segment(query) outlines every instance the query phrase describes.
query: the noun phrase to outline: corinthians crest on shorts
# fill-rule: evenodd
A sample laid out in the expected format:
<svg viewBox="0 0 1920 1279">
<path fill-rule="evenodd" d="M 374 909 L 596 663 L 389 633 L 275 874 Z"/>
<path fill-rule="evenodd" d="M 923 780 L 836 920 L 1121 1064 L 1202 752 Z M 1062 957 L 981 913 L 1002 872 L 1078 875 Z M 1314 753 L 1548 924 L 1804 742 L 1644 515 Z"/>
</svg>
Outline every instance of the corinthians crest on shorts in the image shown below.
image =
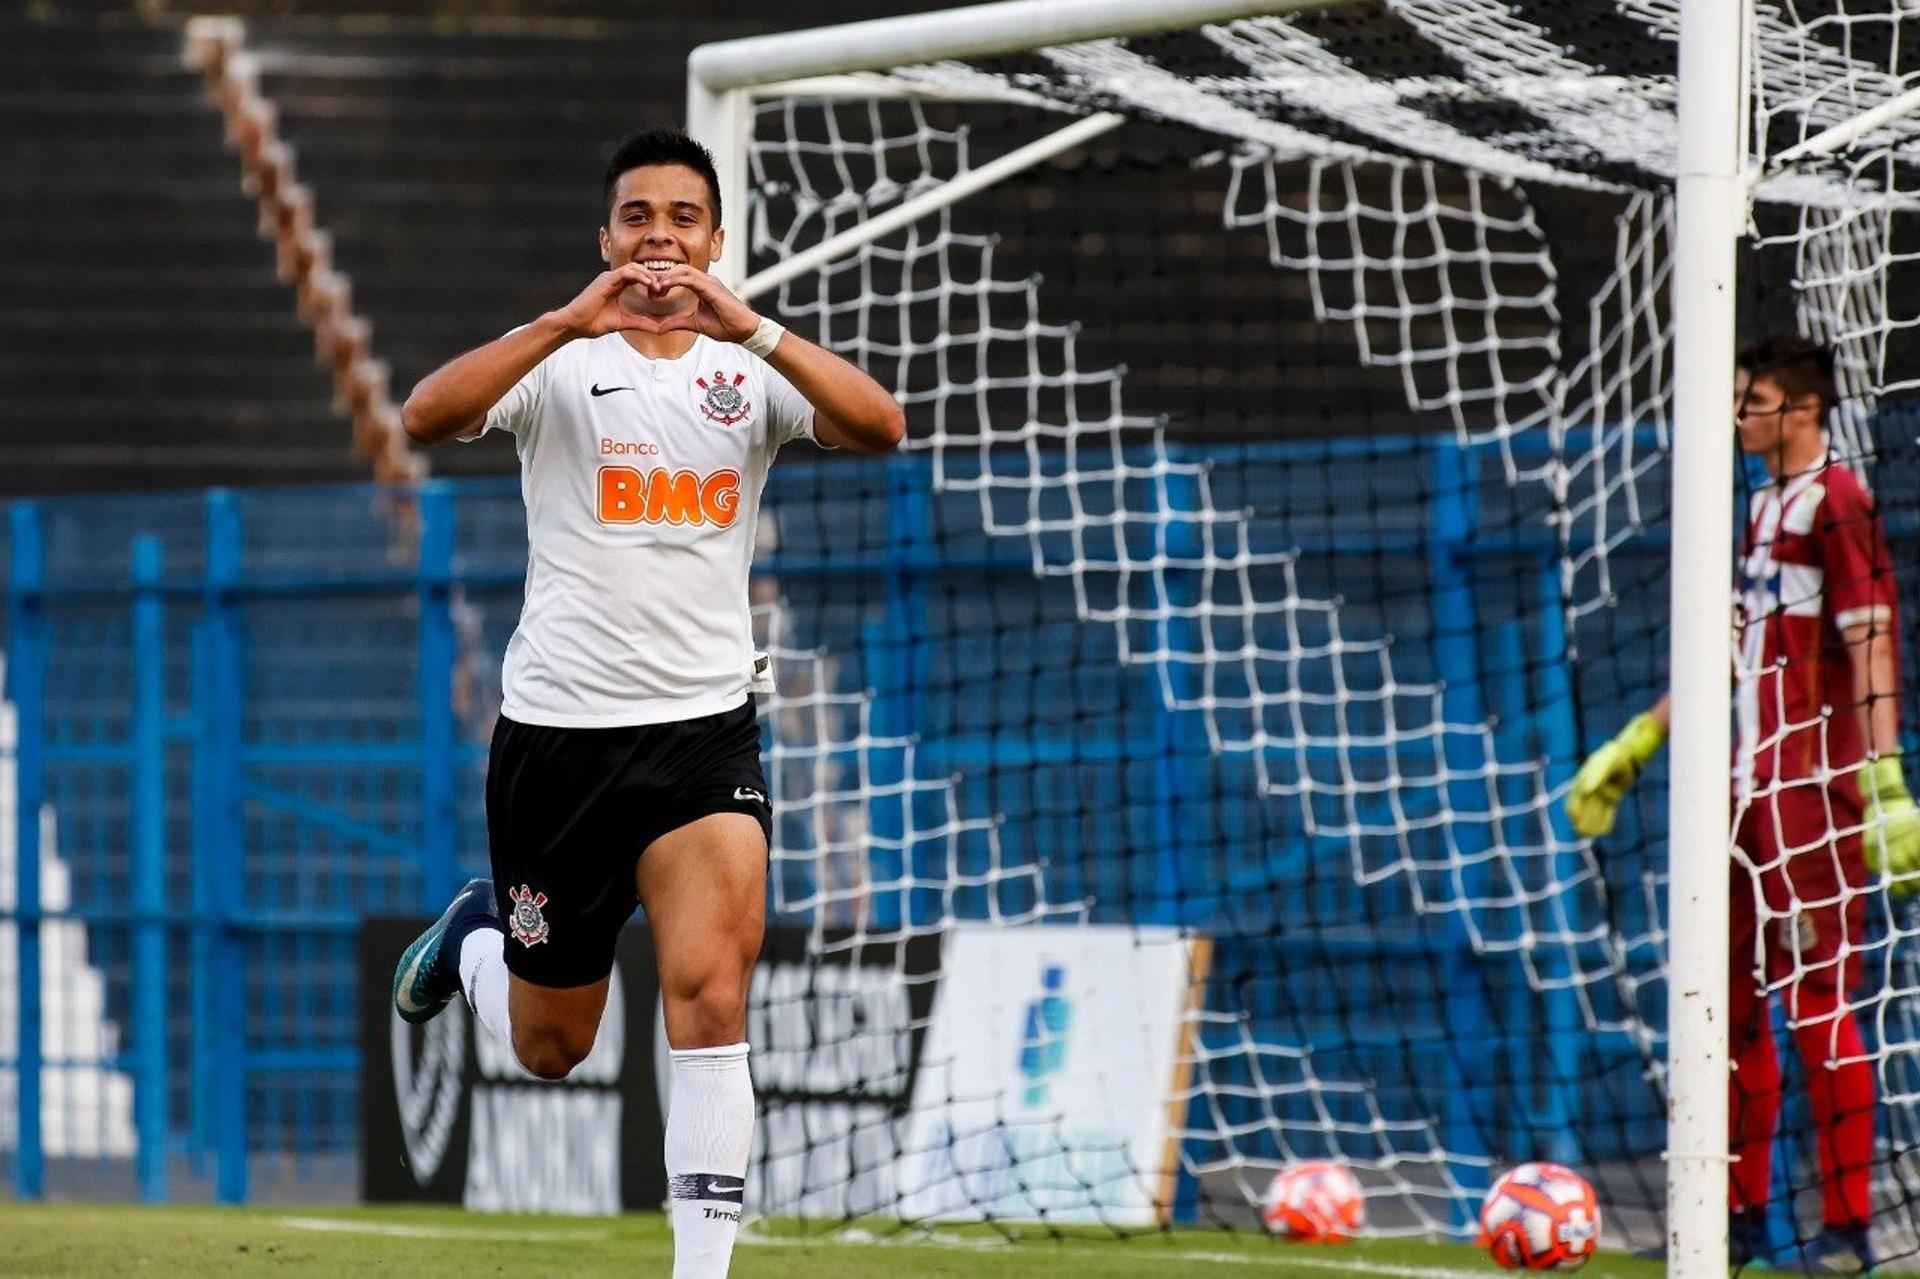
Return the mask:
<svg viewBox="0 0 1920 1279">
<path fill-rule="evenodd" d="M 730 376 L 723 372 L 717 371 L 709 377 L 696 378 L 696 382 L 705 395 L 699 403 L 700 411 L 710 420 L 724 426 L 733 425 L 743 420 L 751 410 L 752 405 L 740 388 L 745 379 L 745 373 L 736 373 Z"/>
<path fill-rule="evenodd" d="M 525 946 L 530 947 L 548 940 L 549 928 L 541 909 L 548 901 L 546 894 L 535 891 L 525 884 L 517 888 L 510 889 L 508 895 L 513 904 L 510 919 L 512 937 Z"/>
</svg>

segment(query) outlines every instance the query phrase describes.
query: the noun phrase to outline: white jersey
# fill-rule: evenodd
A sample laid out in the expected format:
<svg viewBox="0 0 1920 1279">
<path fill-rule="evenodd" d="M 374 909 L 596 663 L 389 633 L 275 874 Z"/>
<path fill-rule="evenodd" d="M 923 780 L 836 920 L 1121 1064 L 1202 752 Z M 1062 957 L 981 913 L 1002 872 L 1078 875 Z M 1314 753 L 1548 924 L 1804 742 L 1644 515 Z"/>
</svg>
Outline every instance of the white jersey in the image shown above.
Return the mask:
<svg viewBox="0 0 1920 1279">
<path fill-rule="evenodd" d="M 753 657 L 747 587 L 762 488 L 775 451 L 788 440 L 812 435 L 813 408 L 783 376 L 739 346 L 699 336 L 685 356 L 650 360 L 614 333 L 570 342 L 539 364 L 488 412 L 481 431 L 505 430 L 516 436 L 528 526 L 529 555 L 523 610 L 504 657 L 502 714 L 518 722 L 553 727 L 608 727 L 685 720 L 738 707 L 747 699 Z"/>
</svg>

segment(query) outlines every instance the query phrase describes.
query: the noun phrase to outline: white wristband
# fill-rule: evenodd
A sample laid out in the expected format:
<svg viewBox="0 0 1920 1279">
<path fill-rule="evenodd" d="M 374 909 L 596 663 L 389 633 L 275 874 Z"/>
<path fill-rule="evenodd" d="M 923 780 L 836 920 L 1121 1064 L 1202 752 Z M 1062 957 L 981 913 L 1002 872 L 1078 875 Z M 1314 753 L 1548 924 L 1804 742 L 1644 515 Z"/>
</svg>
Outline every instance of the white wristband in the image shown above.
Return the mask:
<svg viewBox="0 0 1920 1279">
<path fill-rule="evenodd" d="M 745 350 L 757 357 L 765 359 L 786 333 L 785 328 L 772 318 L 763 317 L 753 333 L 740 343 Z"/>
</svg>

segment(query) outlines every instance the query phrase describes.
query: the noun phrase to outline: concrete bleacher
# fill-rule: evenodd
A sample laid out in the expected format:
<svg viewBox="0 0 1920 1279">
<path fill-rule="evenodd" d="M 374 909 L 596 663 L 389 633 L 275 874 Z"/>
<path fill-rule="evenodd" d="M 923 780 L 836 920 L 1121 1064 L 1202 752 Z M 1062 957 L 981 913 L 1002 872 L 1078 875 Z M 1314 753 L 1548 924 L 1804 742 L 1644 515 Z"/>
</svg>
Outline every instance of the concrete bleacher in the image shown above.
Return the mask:
<svg viewBox="0 0 1920 1279">
<path fill-rule="evenodd" d="M 177 29 L 77 20 L 30 21 L 15 13 L 0 18 L 0 151 L 8 175 L 0 196 L 0 286 L 8 299 L 0 323 L 0 496 L 54 492 L 344 479 L 366 470 L 348 451 L 344 422 L 332 409 L 328 382 L 314 366 L 312 340 L 294 314 L 291 292 L 276 280 L 272 250 L 256 234 L 253 202 L 241 191 L 216 113 L 203 103 L 198 79 L 180 66 Z"/>
</svg>

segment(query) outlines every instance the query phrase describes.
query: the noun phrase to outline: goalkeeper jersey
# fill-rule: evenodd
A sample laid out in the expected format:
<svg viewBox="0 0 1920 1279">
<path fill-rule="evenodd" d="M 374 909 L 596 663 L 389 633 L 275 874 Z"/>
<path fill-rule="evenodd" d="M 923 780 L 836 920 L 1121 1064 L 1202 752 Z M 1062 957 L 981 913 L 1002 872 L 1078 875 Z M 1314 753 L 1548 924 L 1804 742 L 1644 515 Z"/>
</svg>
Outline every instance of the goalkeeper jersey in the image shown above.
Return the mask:
<svg viewBox="0 0 1920 1279">
<path fill-rule="evenodd" d="M 1830 460 L 1805 473 L 1761 487 L 1752 495 L 1740 567 L 1740 589 L 1736 620 L 1736 704 L 1739 741 L 1734 772 L 1744 794 L 1771 781 L 1826 780 L 1858 768 L 1865 756 L 1853 683 L 1853 664 L 1840 631 L 1867 622 L 1877 622 L 1889 637 L 1897 635 L 1896 597 L 1887 545 L 1873 499 L 1859 479 L 1844 465 Z"/>
<path fill-rule="evenodd" d="M 523 609 L 504 658 L 502 714 L 515 722 L 554 727 L 613 727 L 684 720 L 738 707 L 748 695 L 753 659 L 747 585 L 763 483 L 778 447 L 813 430 L 813 408 L 778 371 L 738 346 L 701 336 L 679 359 L 648 359 L 616 333 L 567 343 L 535 367 L 488 412 L 481 430 L 505 430 L 515 436 L 527 519 L 528 559 Z"/>
</svg>

